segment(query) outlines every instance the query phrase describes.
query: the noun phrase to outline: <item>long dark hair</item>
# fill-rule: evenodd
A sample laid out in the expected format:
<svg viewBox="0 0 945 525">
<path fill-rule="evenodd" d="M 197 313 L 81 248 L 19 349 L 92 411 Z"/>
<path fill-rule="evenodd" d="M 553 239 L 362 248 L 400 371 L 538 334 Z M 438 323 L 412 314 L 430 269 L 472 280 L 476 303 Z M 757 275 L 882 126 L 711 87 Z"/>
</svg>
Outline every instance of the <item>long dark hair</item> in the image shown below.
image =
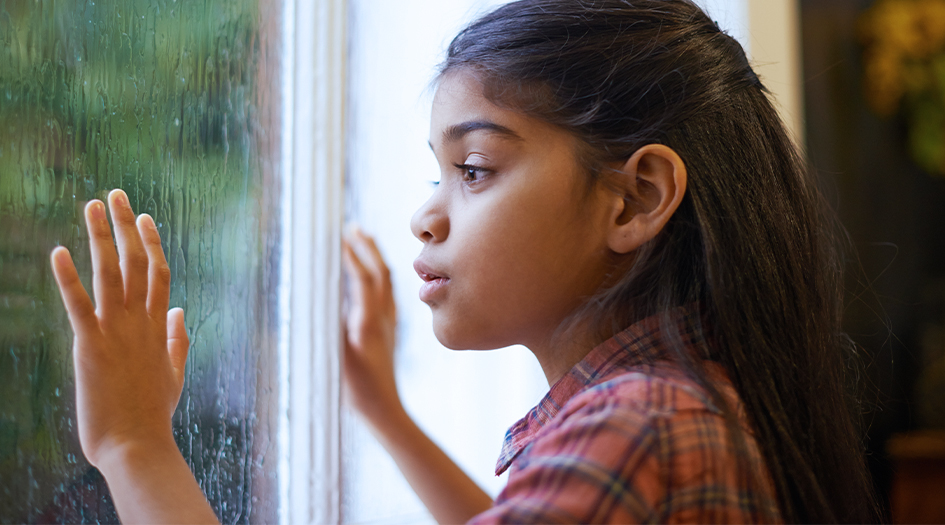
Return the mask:
<svg viewBox="0 0 945 525">
<path fill-rule="evenodd" d="M 838 232 L 842 231 L 792 142 L 740 46 L 689 0 L 521 0 L 499 7 L 468 26 L 451 43 L 440 76 L 462 68 L 481 80 L 487 99 L 565 129 L 582 140 L 580 158 L 593 182 L 607 176 L 607 164 L 628 159 L 639 147 L 656 142 L 674 148 L 688 167 L 688 190 L 683 202 L 661 234 L 640 250 L 632 270 L 618 283 L 587 302 L 582 314 L 611 319 L 613 328 L 684 305 L 700 304 L 715 359 L 723 364 L 740 395 L 775 485 L 783 518 L 789 522 L 871 522 L 880 519 L 864 459 L 864 449 L 845 380 L 853 346 L 841 331 L 843 265 Z M 723 407 L 718 390 L 707 380 L 699 361 L 676 344 L 676 357 Z M 744 439 L 728 410 L 729 429 L 743 451 Z"/>
</svg>

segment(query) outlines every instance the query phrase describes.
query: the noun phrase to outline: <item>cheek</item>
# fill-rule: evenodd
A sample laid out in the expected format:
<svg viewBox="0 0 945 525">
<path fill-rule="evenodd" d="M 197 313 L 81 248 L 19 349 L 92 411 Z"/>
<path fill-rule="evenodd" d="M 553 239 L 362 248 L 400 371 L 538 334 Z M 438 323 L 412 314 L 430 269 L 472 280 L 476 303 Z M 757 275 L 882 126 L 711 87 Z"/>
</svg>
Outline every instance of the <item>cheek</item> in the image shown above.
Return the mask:
<svg viewBox="0 0 945 525">
<path fill-rule="evenodd" d="M 468 248 L 467 269 L 488 298 L 487 302 L 505 304 L 510 301 L 515 304 L 533 300 L 536 291 L 549 288 L 547 278 L 558 257 L 556 250 L 556 233 L 560 226 L 551 219 L 541 207 L 523 198 L 502 206 L 491 207 L 477 215 L 486 218 L 471 226 L 470 241 Z"/>
<path fill-rule="evenodd" d="M 477 259 L 484 264 L 490 264 L 498 258 L 504 265 L 512 267 L 525 266 L 537 256 L 547 255 L 547 249 L 554 244 L 566 221 L 562 220 L 563 214 L 569 214 L 570 210 L 560 197 L 542 188 L 527 188 L 516 191 L 511 191 L 501 199 L 478 206 L 471 206 L 463 223 L 469 231 L 465 237 L 472 240 L 479 255 Z"/>
<path fill-rule="evenodd" d="M 452 254 L 460 263 L 454 265 L 454 276 L 445 299 L 439 303 L 432 305 L 434 334 L 443 345 L 452 349 L 494 349 L 521 343 L 535 328 L 541 315 L 539 306 L 546 302 L 539 294 L 549 289 L 543 271 L 542 261 L 522 255 L 534 251 L 533 233 L 520 228 L 512 228 L 505 215 L 490 215 L 488 220 L 473 224 L 464 224 L 455 220 L 450 234 L 457 250 Z"/>
<path fill-rule="evenodd" d="M 503 347 L 522 342 L 522 329 L 530 324 L 529 317 L 535 310 L 522 289 L 524 282 L 509 274 L 498 271 L 502 264 L 485 266 L 480 260 L 469 259 L 460 272 L 463 277 L 454 279 L 445 300 L 431 306 L 433 317 L 433 329 L 438 340 L 445 346 L 452 349 L 478 349 L 485 350 Z M 500 262 L 493 258 L 492 262 Z"/>
<path fill-rule="evenodd" d="M 470 255 L 474 270 L 482 280 L 491 282 L 491 290 L 501 297 L 503 291 L 525 293 L 532 297 L 549 294 L 559 288 L 567 291 L 571 276 L 582 271 L 584 262 L 597 242 L 590 228 L 584 223 L 570 195 L 564 192 L 539 194 L 534 193 L 482 212 L 479 216 L 487 218 L 475 224 L 475 234 L 469 237 L 478 240 L 471 246 Z"/>
<path fill-rule="evenodd" d="M 462 263 L 458 273 L 462 278 L 455 280 L 448 299 L 434 309 L 434 330 L 439 340 L 447 347 L 485 349 L 502 347 L 527 341 L 555 329 L 562 320 L 578 305 L 586 289 L 579 281 L 588 274 L 578 255 L 583 249 L 565 248 L 568 240 L 561 230 L 562 226 L 551 220 L 536 222 L 524 219 L 517 213 L 493 213 L 488 219 L 463 232 L 454 221 L 455 240 L 464 239 Z"/>
<path fill-rule="evenodd" d="M 446 248 L 455 276 L 447 299 L 433 307 L 435 334 L 446 347 L 457 349 L 490 349 L 536 340 L 552 331 L 595 290 L 602 277 L 600 239 L 586 209 L 578 211 L 573 180 L 565 178 L 566 174 L 555 174 L 535 169 L 544 176 L 540 184 L 523 176 L 521 186 L 496 187 L 454 203 L 450 216 L 450 230 Z"/>
</svg>

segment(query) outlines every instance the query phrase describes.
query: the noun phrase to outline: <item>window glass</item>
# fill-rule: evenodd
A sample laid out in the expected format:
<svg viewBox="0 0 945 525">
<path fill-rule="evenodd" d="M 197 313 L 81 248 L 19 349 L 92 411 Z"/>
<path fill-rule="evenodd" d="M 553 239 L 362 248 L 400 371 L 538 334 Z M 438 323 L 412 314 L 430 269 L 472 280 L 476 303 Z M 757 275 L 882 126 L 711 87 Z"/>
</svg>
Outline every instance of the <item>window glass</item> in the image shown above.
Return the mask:
<svg viewBox="0 0 945 525">
<path fill-rule="evenodd" d="M 87 289 L 91 278 L 88 242 L 81 210 L 90 198 L 103 198 L 112 187 L 125 189 L 135 210 L 151 214 L 158 225 L 173 275 L 171 305 L 184 307 L 192 345 L 183 395 L 174 419 L 175 438 L 217 514 L 225 522 L 276 522 L 275 370 L 278 227 L 274 203 L 278 201 L 279 182 L 273 161 L 278 153 L 277 61 L 274 30 L 280 9 L 275 0 L 126 0 L 0 1 L 0 522 L 117 522 L 102 476 L 84 460 L 77 439 L 70 329 L 49 268 L 48 254 L 56 244 L 70 248 Z"/>
</svg>

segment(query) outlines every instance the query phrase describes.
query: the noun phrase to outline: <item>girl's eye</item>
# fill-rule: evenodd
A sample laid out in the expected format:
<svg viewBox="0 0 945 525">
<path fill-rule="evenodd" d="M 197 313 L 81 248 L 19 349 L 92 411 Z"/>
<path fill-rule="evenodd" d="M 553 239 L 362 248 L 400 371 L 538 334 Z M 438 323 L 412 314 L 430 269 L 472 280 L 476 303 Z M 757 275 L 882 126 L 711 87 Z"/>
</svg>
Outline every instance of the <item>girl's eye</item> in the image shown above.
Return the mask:
<svg viewBox="0 0 945 525">
<path fill-rule="evenodd" d="M 465 182 L 475 182 L 481 180 L 483 177 L 489 170 L 478 166 L 467 164 L 455 164 L 456 168 L 462 172 L 462 177 Z"/>
</svg>

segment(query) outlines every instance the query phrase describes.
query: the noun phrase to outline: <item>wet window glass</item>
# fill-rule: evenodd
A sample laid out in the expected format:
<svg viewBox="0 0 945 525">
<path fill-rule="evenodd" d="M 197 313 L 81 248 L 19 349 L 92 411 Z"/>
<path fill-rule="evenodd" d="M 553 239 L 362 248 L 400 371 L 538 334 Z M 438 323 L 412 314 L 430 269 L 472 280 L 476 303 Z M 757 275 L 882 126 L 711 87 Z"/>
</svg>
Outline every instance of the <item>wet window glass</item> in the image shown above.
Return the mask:
<svg viewBox="0 0 945 525">
<path fill-rule="evenodd" d="M 135 210 L 151 214 L 158 225 L 173 275 L 171 306 L 183 306 L 192 343 L 183 395 L 173 421 L 176 440 L 222 522 L 277 522 L 276 451 L 276 368 L 278 253 L 278 132 L 276 30 L 279 10 L 275 0 L 110 0 L 30 1 L 0 0 L 0 522 L 116 522 L 117 518 L 102 477 L 83 458 L 77 439 L 70 329 L 50 271 L 47 255 L 56 244 L 68 247 L 89 290 L 91 275 L 87 236 L 81 210 L 90 198 L 103 198 L 112 187 L 125 189 Z"/>
</svg>

